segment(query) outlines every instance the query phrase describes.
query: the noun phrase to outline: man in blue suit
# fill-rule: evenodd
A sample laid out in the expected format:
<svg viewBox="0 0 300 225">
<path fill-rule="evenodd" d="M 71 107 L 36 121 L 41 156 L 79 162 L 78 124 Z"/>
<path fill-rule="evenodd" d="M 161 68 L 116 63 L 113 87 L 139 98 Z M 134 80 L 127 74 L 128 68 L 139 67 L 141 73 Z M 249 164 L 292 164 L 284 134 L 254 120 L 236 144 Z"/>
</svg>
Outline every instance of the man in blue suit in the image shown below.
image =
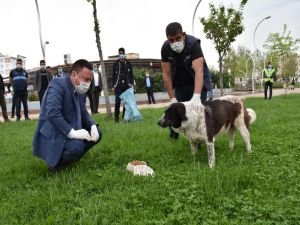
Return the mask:
<svg viewBox="0 0 300 225">
<path fill-rule="evenodd" d="M 101 140 L 102 134 L 100 130 L 90 116 L 85 107 L 86 94 L 93 78 L 92 67 L 90 63 L 84 59 L 80 59 L 73 64 L 69 76 L 53 79 L 50 83 L 43 99 L 38 124 L 34 134 L 33 145 L 33 154 L 38 157 L 46 161 L 49 171 L 58 171 L 72 163 L 81 159 L 86 152 Z"/>
</svg>

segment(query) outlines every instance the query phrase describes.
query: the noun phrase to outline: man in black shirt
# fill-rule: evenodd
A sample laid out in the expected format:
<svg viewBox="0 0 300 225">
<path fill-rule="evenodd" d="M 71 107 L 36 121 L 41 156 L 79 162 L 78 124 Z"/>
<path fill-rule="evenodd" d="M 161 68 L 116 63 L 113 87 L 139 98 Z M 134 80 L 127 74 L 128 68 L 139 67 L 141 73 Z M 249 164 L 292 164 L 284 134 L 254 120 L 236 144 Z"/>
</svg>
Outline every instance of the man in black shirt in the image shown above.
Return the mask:
<svg viewBox="0 0 300 225">
<path fill-rule="evenodd" d="M 172 102 L 192 101 L 200 104 L 206 100 L 207 96 L 207 91 L 210 90 L 210 75 L 200 44 L 200 40 L 183 32 L 181 24 L 177 22 L 172 22 L 166 28 L 166 33 L 167 39 L 164 43 L 161 50 L 163 81 L 168 94 Z M 176 139 L 178 138 L 178 134 L 171 130 L 170 137 Z"/>
<path fill-rule="evenodd" d="M 41 60 L 40 63 L 40 71 L 39 69 L 36 73 L 35 82 L 35 86 L 38 92 L 40 104 L 40 106 L 45 92 L 49 84 L 52 79 L 52 74 L 46 69 L 46 65 L 45 60 Z"/>
<path fill-rule="evenodd" d="M 112 87 L 115 94 L 115 107 L 114 114 L 115 122 L 119 122 L 120 105 L 121 103 L 120 95 L 128 89 L 133 86 L 134 81 L 133 76 L 132 66 L 130 62 L 126 59 L 125 53 L 125 49 L 120 47 L 118 51 L 119 55 L 119 59 L 114 62 L 113 67 Z M 125 107 L 123 107 L 123 118 L 125 111 Z"/>
</svg>

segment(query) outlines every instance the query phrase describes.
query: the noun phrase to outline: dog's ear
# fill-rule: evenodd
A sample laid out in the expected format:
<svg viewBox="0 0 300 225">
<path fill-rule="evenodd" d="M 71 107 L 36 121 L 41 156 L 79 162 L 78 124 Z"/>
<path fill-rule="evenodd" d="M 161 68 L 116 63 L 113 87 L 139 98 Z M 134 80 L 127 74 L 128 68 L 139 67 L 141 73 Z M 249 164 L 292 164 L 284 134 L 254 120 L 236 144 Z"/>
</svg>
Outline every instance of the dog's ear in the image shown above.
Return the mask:
<svg viewBox="0 0 300 225">
<path fill-rule="evenodd" d="M 182 103 L 174 103 L 178 105 L 176 105 L 176 110 L 177 114 L 181 121 L 187 121 L 188 119 L 186 115 L 186 109 L 184 104 Z"/>
</svg>

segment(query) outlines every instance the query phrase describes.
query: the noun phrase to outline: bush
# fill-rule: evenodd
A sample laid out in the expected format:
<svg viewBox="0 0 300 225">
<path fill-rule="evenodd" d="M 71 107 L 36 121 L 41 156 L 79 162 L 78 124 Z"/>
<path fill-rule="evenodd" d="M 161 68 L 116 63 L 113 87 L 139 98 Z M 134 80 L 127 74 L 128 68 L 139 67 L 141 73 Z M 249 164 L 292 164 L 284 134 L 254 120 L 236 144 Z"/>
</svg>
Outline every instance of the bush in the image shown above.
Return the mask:
<svg viewBox="0 0 300 225">
<path fill-rule="evenodd" d="M 134 79 L 136 83 L 136 93 L 144 93 L 146 92 L 144 82 L 144 78 L 147 70 L 148 71 L 149 71 L 151 76 L 152 76 L 154 84 L 153 91 L 156 92 L 160 92 L 165 91 L 165 90 L 162 77 L 162 73 L 160 72 L 150 71 L 146 69 L 134 69 L 133 71 L 134 75 Z"/>
<path fill-rule="evenodd" d="M 28 95 L 28 101 L 39 101 L 39 98 L 37 94 L 36 93 L 32 93 Z"/>
</svg>

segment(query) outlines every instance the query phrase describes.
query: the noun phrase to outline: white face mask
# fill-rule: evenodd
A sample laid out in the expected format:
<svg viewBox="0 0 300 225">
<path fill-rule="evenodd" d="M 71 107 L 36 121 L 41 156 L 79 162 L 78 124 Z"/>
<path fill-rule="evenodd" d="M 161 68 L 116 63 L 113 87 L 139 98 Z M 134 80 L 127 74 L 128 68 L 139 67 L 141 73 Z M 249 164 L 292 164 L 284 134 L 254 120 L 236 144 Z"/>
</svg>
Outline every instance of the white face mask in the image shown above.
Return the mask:
<svg viewBox="0 0 300 225">
<path fill-rule="evenodd" d="M 125 54 L 119 54 L 119 58 L 122 60 L 126 59 L 125 58 Z"/>
<path fill-rule="evenodd" d="M 78 94 L 82 94 L 81 95 L 86 93 L 89 89 L 91 84 L 91 82 L 80 82 L 80 83 L 79 85 L 75 85 L 75 90 Z"/>
<path fill-rule="evenodd" d="M 20 63 L 16 64 L 16 68 L 19 69 L 23 68 L 22 67 L 22 64 L 18 64 Z"/>
<path fill-rule="evenodd" d="M 172 43 L 170 43 L 170 45 L 171 49 L 176 52 L 179 53 L 181 53 L 183 51 L 184 47 L 184 40 L 181 41 Z"/>
<path fill-rule="evenodd" d="M 46 66 L 42 65 L 44 66 L 40 66 L 41 71 L 42 70 L 45 70 L 46 68 Z"/>
</svg>

